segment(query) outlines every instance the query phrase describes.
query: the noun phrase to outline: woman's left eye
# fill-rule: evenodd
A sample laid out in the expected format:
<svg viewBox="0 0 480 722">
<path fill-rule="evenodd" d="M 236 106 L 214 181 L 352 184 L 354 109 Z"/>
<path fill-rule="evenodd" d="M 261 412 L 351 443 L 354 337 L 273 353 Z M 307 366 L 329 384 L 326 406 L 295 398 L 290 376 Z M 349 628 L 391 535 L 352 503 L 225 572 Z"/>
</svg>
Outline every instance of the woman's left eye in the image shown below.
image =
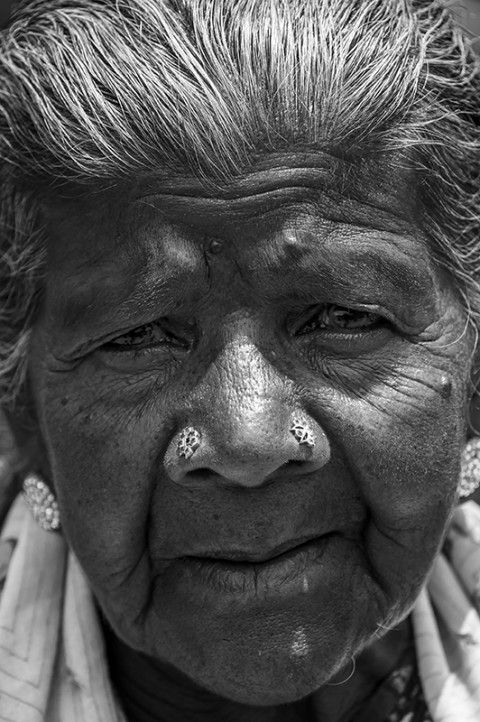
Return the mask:
<svg viewBox="0 0 480 722">
<path fill-rule="evenodd" d="M 335 332 L 360 332 L 363 330 L 372 330 L 387 322 L 385 318 L 378 314 L 367 310 L 360 310 L 347 307 L 343 307 L 335 304 L 328 304 L 317 308 L 307 321 L 297 330 L 296 335 L 302 335 L 317 331 L 325 330 Z"/>
</svg>

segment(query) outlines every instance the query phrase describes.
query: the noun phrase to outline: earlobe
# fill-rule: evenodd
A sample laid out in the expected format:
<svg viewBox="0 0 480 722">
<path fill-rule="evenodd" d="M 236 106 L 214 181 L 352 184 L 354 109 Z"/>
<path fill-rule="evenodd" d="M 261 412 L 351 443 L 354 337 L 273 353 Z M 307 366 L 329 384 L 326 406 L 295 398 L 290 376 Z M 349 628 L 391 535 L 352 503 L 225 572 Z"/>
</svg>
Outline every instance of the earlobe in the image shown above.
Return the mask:
<svg viewBox="0 0 480 722">
<path fill-rule="evenodd" d="M 5 517 L 12 503 L 20 491 L 20 475 L 16 473 L 16 464 L 17 454 L 15 442 L 12 434 L 5 414 L 0 409 L 0 526 L 2 525 Z"/>
<path fill-rule="evenodd" d="M 462 452 L 460 480 L 459 479 L 458 491 L 459 497 L 464 498 L 471 497 L 477 490 L 480 486 L 480 438 L 476 437 L 470 440 L 465 446 Z"/>
<path fill-rule="evenodd" d="M 20 403 L 14 408 L 0 409 L 0 527 L 13 502 L 22 489 L 23 481 L 32 474 L 39 473 L 47 479 L 51 478 L 50 467 L 37 419 L 31 404 Z"/>
<path fill-rule="evenodd" d="M 467 428 L 466 432 L 467 442 L 462 452 L 462 468 L 459 483 L 459 497 L 480 503 L 480 461 L 480 345 L 477 341 L 477 346 L 472 363 L 471 382 L 469 391 L 470 399 L 467 409 Z"/>
<path fill-rule="evenodd" d="M 473 392 L 469 407 L 468 416 L 468 425 L 467 434 L 469 438 L 480 436 L 480 395 L 478 389 Z"/>
<path fill-rule="evenodd" d="M 467 422 L 467 438 L 480 437 L 480 344 L 477 343 L 477 347 L 475 353 L 472 365 L 470 392 L 470 400 L 467 411 L 468 415 Z"/>
<path fill-rule="evenodd" d="M 0 409 L 0 458 L 10 458 L 15 451 L 15 443 L 6 414 Z"/>
<path fill-rule="evenodd" d="M 40 433 L 39 426 L 31 411 L 19 408 L 15 410 L 7 409 L 0 410 L 0 432 L 1 436 L 0 447 L 0 456 L 6 458 L 15 476 L 21 479 L 30 472 L 39 471 L 48 476 L 49 466 L 42 438 Z"/>
</svg>

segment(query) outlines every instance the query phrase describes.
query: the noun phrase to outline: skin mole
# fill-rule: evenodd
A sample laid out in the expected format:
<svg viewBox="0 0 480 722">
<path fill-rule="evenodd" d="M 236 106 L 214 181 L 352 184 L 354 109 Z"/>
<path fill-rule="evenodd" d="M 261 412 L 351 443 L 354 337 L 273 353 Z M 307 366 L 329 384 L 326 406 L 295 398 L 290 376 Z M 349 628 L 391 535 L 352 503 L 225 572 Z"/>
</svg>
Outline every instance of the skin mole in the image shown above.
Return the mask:
<svg viewBox="0 0 480 722">
<path fill-rule="evenodd" d="M 218 255 L 223 252 L 224 248 L 224 243 L 221 239 L 217 238 L 213 238 L 208 241 L 207 249 L 210 254 L 214 255 Z"/>
<path fill-rule="evenodd" d="M 447 377 L 443 377 L 441 383 L 441 387 L 440 394 L 443 399 L 447 400 L 451 397 L 453 389 L 453 384 L 451 379 Z"/>
</svg>

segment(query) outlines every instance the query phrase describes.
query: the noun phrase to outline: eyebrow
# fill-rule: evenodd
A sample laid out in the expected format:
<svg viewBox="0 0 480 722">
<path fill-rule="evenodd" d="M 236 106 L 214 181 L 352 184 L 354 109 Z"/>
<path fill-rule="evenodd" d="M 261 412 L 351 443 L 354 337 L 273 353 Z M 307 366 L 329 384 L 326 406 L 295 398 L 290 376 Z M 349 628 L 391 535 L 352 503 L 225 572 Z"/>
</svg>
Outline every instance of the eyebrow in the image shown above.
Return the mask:
<svg viewBox="0 0 480 722">
<path fill-rule="evenodd" d="M 424 305 L 425 314 L 430 312 L 436 301 L 435 284 L 426 244 L 409 234 L 395 233 L 374 227 L 370 223 L 337 221 L 314 214 L 291 228 L 297 242 L 292 244 L 292 251 L 300 251 L 300 263 L 293 256 L 287 267 L 293 274 L 287 296 L 311 303 L 313 297 L 322 284 L 331 290 L 336 288 L 347 299 L 349 291 L 357 300 L 362 290 L 371 298 L 379 287 L 379 278 L 384 280 L 381 297 L 408 298 L 408 308 Z M 136 257 L 141 258 L 140 246 L 144 249 L 145 245 L 135 246 L 128 243 L 114 256 L 97 257 L 94 263 L 83 265 L 62 283 L 62 294 L 55 297 L 59 302 L 57 318 L 61 331 L 71 337 L 79 330 L 89 325 L 101 328 L 108 314 L 111 319 L 131 315 L 134 324 L 137 315 L 131 312 L 139 308 L 151 308 L 153 313 L 155 305 L 167 314 L 174 299 L 167 289 L 174 280 L 173 275 L 150 283 L 153 276 L 148 272 L 141 281 L 131 273 Z M 285 274 L 279 274 L 279 296 L 285 295 Z M 143 238 L 146 245 L 153 241 L 148 232 Z M 268 265 L 276 266 L 273 257 L 268 259 Z M 284 251 L 286 246 L 279 244 Z M 276 259 L 285 265 L 284 260 Z"/>
<path fill-rule="evenodd" d="M 88 268 L 88 272 L 84 269 L 79 273 L 73 273 L 68 276 L 68 281 L 61 282 L 60 289 L 56 286 L 53 292 L 58 308 L 57 318 L 60 322 L 60 329 L 71 331 L 88 320 L 92 316 L 98 314 L 98 302 L 99 292 L 101 288 L 101 302 L 105 307 L 120 303 L 124 295 L 125 288 L 128 277 L 118 265 L 112 274 L 111 264 L 98 263 Z M 112 283 L 112 277 L 118 279 L 117 283 Z"/>
<path fill-rule="evenodd" d="M 438 289 L 434 272 L 434 267 L 425 242 L 417 238 L 375 230 L 365 227 L 337 224 L 320 243 L 316 244 L 309 239 L 313 233 L 310 229 L 307 234 L 298 233 L 299 249 L 292 245 L 289 266 L 293 273 L 290 296 L 306 303 L 316 294 L 320 303 L 333 294 L 355 303 L 361 303 L 363 294 L 365 302 L 374 303 L 376 298 L 386 304 L 390 302 L 404 307 L 406 315 L 414 315 L 419 320 L 430 317 L 438 302 Z M 284 294 L 284 278 L 278 277 L 278 296 Z M 300 248 L 307 239 L 307 253 L 302 254 Z M 408 326 L 408 317 L 404 319 Z"/>
<path fill-rule="evenodd" d="M 417 244 L 413 244 L 405 237 L 398 239 L 389 234 L 379 232 L 375 240 L 371 232 L 365 231 L 357 231 L 357 236 L 366 236 L 351 242 L 347 241 L 349 247 L 341 274 L 337 272 L 338 268 L 335 263 L 331 263 L 332 274 L 337 282 L 341 283 L 343 278 L 348 277 L 343 271 L 356 271 L 355 275 L 368 283 L 375 282 L 380 275 L 383 279 L 391 280 L 393 285 L 403 294 L 414 294 L 418 292 L 424 295 L 426 291 L 434 289 L 435 285 L 432 266 L 427 256 L 421 253 L 422 248 Z M 331 258 L 340 253 L 341 242 L 332 240 L 327 252 Z"/>
<path fill-rule="evenodd" d="M 119 251 L 115 257 L 99 258 L 94 263 L 77 268 L 63 278 L 61 284 L 55 284 L 52 293 L 57 309 L 55 319 L 61 333 L 72 337 L 72 345 L 82 345 L 73 341 L 73 335 L 87 327 L 101 328 L 105 321 L 130 316 L 134 322 L 137 316 L 141 322 L 146 308 L 153 309 L 161 304 L 166 314 L 176 303 L 168 286 L 177 286 L 181 283 L 173 274 L 162 278 L 159 274 L 150 272 L 137 275 L 132 272 L 134 263 L 130 246 L 125 252 Z M 195 285 L 193 279 L 189 285 L 195 294 Z M 157 268 L 161 268 L 160 260 Z M 130 321 L 125 325 L 130 326 Z"/>
</svg>

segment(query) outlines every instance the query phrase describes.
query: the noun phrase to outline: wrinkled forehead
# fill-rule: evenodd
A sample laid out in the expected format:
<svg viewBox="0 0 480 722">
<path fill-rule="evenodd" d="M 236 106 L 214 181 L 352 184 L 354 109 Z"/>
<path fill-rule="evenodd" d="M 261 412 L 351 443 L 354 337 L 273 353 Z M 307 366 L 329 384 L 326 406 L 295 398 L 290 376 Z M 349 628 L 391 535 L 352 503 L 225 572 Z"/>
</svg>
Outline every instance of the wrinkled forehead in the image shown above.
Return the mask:
<svg viewBox="0 0 480 722">
<path fill-rule="evenodd" d="M 60 290 L 70 323 L 90 304 L 94 307 L 98 296 L 118 298 L 123 294 L 148 298 L 153 289 L 177 297 L 186 284 L 199 299 L 205 291 L 209 263 L 205 258 L 213 240 L 226 247 L 240 275 L 251 275 L 261 270 L 279 298 L 286 291 L 285 284 L 288 278 L 300 288 L 299 277 L 310 278 L 321 262 L 323 279 L 339 285 L 363 274 L 364 281 L 390 277 L 406 293 L 413 292 L 415 265 L 430 279 L 431 261 L 419 221 L 418 194 L 414 191 L 416 179 L 404 158 L 380 158 L 355 165 L 328 154 L 303 152 L 261 157 L 252 169 L 219 186 L 189 175 L 150 174 L 99 192 L 76 195 L 72 191 L 45 204 L 48 231 L 50 295 L 58 301 Z"/>
<path fill-rule="evenodd" d="M 400 153 L 348 160 L 320 151 L 292 151 L 288 153 L 271 153 L 260 156 L 246 169 L 222 183 L 193 175 L 186 169 L 175 174 L 168 172 L 147 173 L 87 192 L 74 186 L 64 187 L 42 198 L 51 250 L 57 260 L 78 250 L 81 264 L 89 250 L 100 257 L 129 235 L 131 242 L 135 242 L 136 228 L 151 219 L 208 236 L 247 237 L 249 227 L 255 234 L 267 236 L 293 217 L 299 222 L 307 216 L 321 220 L 388 230 L 412 235 L 420 232 L 422 209 L 417 191 L 418 179 L 407 156 Z"/>
</svg>

